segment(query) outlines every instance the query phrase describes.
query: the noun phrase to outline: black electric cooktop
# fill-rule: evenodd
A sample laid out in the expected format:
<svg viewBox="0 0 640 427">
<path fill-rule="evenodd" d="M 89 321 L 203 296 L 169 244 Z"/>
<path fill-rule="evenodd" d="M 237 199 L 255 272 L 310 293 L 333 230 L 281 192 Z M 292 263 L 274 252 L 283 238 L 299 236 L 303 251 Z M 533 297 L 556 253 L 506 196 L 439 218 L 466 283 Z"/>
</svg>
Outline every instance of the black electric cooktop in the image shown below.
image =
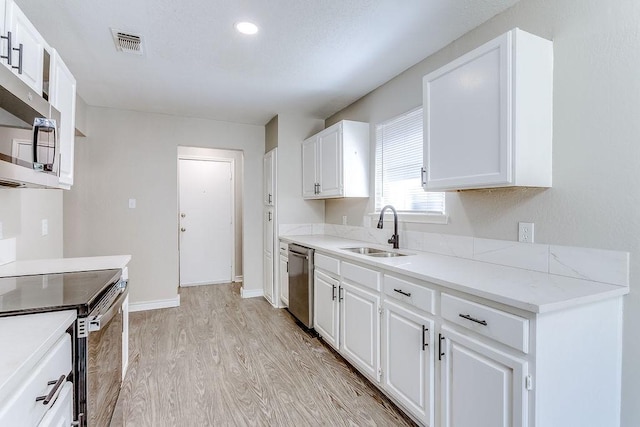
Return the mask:
<svg viewBox="0 0 640 427">
<path fill-rule="evenodd" d="M 12 315 L 54 311 L 69 309 L 77 309 L 79 315 L 86 314 L 110 286 L 119 280 L 121 273 L 119 269 L 23 276 L 0 278 L 0 317 Z"/>
</svg>

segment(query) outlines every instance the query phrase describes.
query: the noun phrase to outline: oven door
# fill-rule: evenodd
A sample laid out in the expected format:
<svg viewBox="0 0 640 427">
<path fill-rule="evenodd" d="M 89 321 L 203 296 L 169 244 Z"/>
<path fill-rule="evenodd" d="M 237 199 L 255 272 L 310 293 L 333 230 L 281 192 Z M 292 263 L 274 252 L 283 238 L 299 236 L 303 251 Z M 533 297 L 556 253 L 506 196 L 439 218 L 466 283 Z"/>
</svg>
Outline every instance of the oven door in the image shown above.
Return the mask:
<svg viewBox="0 0 640 427">
<path fill-rule="evenodd" d="M 103 313 L 98 313 L 98 320 L 90 322 L 88 339 L 87 384 L 87 427 L 109 427 L 119 394 L 122 381 L 122 345 L 123 319 L 122 304 L 129 292 L 125 290 L 109 308 Z"/>
</svg>

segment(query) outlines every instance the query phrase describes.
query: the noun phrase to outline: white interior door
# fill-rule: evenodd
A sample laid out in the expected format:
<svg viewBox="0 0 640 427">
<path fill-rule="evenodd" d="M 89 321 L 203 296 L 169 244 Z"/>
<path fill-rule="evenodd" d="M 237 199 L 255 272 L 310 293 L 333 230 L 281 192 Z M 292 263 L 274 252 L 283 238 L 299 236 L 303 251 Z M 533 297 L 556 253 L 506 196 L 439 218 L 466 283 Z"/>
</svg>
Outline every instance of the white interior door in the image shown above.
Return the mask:
<svg viewBox="0 0 640 427">
<path fill-rule="evenodd" d="M 232 282 L 233 243 L 234 234 L 233 221 L 233 206 L 232 163 L 227 161 L 183 159 L 179 159 L 180 259 L 180 286 L 187 286 Z"/>
</svg>

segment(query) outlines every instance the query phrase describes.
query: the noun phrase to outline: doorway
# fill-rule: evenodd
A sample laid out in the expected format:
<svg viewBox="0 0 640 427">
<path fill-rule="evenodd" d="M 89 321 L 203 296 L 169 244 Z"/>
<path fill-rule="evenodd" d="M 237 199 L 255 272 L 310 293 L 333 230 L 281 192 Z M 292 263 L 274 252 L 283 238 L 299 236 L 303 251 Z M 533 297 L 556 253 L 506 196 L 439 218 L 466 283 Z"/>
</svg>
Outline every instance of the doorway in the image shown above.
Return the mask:
<svg viewBox="0 0 640 427">
<path fill-rule="evenodd" d="M 179 216 L 178 220 L 179 230 L 179 240 L 180 286 L 192 286 L 233 282 L 234 276 L 234 258 L 235 249 L 234 214 L 235 209 L 234 196 L 234 159 L 179 156 L 178 161 Z"/>
</svg>

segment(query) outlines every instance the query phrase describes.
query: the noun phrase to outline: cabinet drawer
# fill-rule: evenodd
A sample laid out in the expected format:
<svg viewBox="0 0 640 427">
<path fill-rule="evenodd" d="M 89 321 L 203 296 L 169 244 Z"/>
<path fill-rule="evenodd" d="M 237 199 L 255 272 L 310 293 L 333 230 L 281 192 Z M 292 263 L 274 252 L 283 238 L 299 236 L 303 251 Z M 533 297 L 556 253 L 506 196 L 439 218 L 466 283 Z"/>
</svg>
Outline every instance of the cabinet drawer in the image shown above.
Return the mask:
<svg viewBox="0 0 640 427">
<path fill-rule="evenodd" d="M 320 254 L 316 253 L 314 257 L 314 262 L 315 268 L 319 268 L 325 271 L 333 274 L 337 276 L 340 274 L 340 261 L 337 259 Z"/>
<path fill-rule="evenodd" d="M 442 293 L 441 300 L 441 314 L 444 319 L 472 330 L 480 334 L 491 338 L 528 354 L 529 336 L 529 320 L 497 309 Z"/>
<path fill-rule="evenodd" d="M 69 334 L 65 334 L 40 361 L 35 368 L 5 405 L 0 408 L 0 426 L 36 426 L 49 408 L 54 404 L 53 400 L 46 405 L 41 401 L 35 401 L 38 396 L 46 396 L 55 386 L 48 382 L 55 382 L 63 375 L 67 376 L 72 370 L 71 339 Z"/>
<path fill-rule="evenodd" d="M 435 314 L 435 291 L 415 283 L 412 283 L 392 276 L 384 275 L 384 293 L 389 296 L 432 314 Z"/>
<path fill-rule="evenodd" d="M 380 291 L 380 279 L 381 273 L 367 268 L 358 266 L 347 262 L 342 262 L 342 277 L 346 279 L 377 291 Z"/>
</svg>

